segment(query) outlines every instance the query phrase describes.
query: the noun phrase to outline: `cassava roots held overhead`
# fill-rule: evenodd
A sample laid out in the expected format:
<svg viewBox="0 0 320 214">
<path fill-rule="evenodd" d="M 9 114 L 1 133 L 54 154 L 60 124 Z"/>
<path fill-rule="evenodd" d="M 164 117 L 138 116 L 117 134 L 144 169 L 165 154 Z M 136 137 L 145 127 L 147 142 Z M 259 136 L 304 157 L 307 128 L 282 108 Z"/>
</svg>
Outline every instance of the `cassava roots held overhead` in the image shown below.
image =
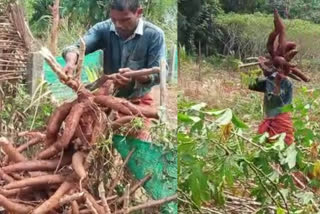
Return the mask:
<svg viewBox="0 0 320 214">
<path fill-rule="evenodd" d="M 270 55 L 267 59 L 263 57 L 260 57 L 260 65 L 266 66 L 270 68 L 272 65 L 276 68 L 278 72 L 290 77 L 298 81 L 310 82 L 308 81 L 312 80 L 300 71 L 297 67 L 289 62 L 295 57 L 298 52 L 296 48 L 297 47 L 296 43 L 291 41 L 287 41 L 286 36 L 285 26 L 277 10 L 275 8 L 274 13 L 274 30 L 270 34 L 268 38 L 267 45 L 267 50 Z"/>
</svg>

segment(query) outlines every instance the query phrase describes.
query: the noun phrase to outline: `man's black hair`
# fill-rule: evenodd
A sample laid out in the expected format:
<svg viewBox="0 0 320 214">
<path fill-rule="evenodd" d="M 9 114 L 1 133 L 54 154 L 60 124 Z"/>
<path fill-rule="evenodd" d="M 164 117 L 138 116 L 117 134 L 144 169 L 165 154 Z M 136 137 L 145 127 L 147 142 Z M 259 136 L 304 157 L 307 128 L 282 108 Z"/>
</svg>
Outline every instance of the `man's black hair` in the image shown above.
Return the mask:
<svg viewBox="0 0 320 214">
<path fill-rule="evenodd" d="M 121 11 L 128 9 L 133 12 L 135 12 L 140 6 L 139 0 L 111 0 L 111 9 L 113 9 Z"/>
</svg>

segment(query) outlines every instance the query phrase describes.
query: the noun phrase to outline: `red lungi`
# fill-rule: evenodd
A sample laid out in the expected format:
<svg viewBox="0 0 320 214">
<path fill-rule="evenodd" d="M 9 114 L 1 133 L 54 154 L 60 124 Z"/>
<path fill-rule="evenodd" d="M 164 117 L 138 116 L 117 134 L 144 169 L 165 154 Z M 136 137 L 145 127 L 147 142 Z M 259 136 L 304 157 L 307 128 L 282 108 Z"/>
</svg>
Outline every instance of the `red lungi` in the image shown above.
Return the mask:
<svg viewBox="0 0 320 214">
<path fill-rule="evenodd" d="M 294 139 L 294 132 L 293 125 L 290 113 L 283 113 L 276 116 L 277 117 L 266 118 L 259 126 L 258 133 L 261 134 L 268 132 L 270 136 L 271 137 L 277 134 L 286 133 L 285 141 L 287 145 L 291 145 L 293 143 Z"/>
</svg>

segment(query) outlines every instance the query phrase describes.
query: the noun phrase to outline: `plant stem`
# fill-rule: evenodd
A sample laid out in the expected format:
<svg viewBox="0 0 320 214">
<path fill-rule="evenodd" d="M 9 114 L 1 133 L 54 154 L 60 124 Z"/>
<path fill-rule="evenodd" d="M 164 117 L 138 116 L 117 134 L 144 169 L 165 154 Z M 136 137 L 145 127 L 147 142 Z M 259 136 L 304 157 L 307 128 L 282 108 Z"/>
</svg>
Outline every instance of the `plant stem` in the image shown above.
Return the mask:
<svg viewBox="0 0 320 214">
<path fill-rule="evenodd" d="M 267 152 L 263 147 L 255 143 L 251 140 L 235 132 L 232 132 L 233 134 L 239 137 L 248 142 L 256 147 L 257 147 L 262 150 L 262 151 Z"/>
<path fill-rule="evenodd" d="M 180 193 L 185 197 L 186 197 L 187 200 L 198 210 L 200 214 L 202 214 L 202 212 L 199 206 L 196 204 L 195 203 L 190 197 L 189 195 L 188 195 L 180 189 L 178 187 L 178 192 Z"/>
<path fill-rule="evenodd" d="M 277 185 L 262 171 L 253 164 L 247 160 L 245 158 L 244 160 L 255 173 L 258 177 L 259 180 L 263 187 L 274 202 L 278 205 L 278 204 L 272 196 L 271 194 L 266 188 L 262 182 L 261 178 L 257 172 L 258 172 L 264 176 L 274 187 L 275 189 L 279 194 L 283 201 L 285 205 L 285 207 L 288 213 L 290 213 L 288 206 L 288 205 L 284 196 L 279 190 Z"/>
<path fill-rule="evenodd" d="M 279 205 L 279 203 L 274 199 L 272 195 L 268 190 L 262 180 L 260 176 L 254 167 L 250 164 L 249 165 L 249 166 L 257 176 L 259 180 L 259 181 L 261 184 L 263 188 L 272 200 L 278 207 Z"/>
</svg>

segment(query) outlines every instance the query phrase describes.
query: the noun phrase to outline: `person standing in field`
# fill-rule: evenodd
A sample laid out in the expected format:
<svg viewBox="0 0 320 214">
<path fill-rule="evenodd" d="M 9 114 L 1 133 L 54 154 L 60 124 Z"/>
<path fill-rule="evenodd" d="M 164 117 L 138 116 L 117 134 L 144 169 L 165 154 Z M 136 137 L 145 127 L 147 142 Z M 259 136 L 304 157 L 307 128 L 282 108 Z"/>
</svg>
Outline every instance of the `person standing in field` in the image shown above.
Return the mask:
<svg viewBox="0 0 320 214">
<path fill-rule="evenodd" d="M 264 93 L 264 107 L 265 117 L 258 129 L 258 133 L 262 134 L 268 132 L 270 137 L 282 133 L 286 133 L 285 142 L 287 145 L 291 145 L 294 141 L 294 131 L 292 119 L 291 114 L 282 112 L 282 107 L 292 103 L 293 89 L 292 84 L 288 77 L 284 75 L 280 68 L 271 67 L 265 66 L 266 59 L 263 57 L 259 57 L 259 65 L 263 72 L 265 78 L 257 78 L 255 82 L 249 86 L 249 89 L 252 90 Z"/>
<path fill-rule="evenodd" d="M 155 107 L 153 99 L 150 94 L 151 88 L 155 85 L 159 84 L 160 80 L 159 74 L 155 74 L 139 77 L 134 79 L 130 79 L 123 76 L 124 73 L 133 70 L 137 70 L 145 68 L 159 67 L 161 59 L 165 59 L 166 52 L 164 32 L 158 27 L 142 18 L 143 10 L 138 0 L 112 0 L 110 3 L 110 19 L 101 22 L 96 24 L 85 34 L 83 38 L 86 46 L 86 50 L 85 54 L 89 54 L 98 50 L 103 50 L 104 56 L 104 74 L 114 74 L 116 78 L 116 83 L 120 88 L 115 96 L 126 98 L 135 104 Z M 77 43 L 65 48 L 62 54 L 66 62 L 66 66 L 64 68 L 64 72 L 68 75 L 73 75 L 79 54 L 80 40 Z M 143 140 L 149 139 L 149 133 L 145 130 L 140 133 L 136 137 Z M 146 128 L 150 125 L 150 121 L 145 121 Z"/>
</svg>

